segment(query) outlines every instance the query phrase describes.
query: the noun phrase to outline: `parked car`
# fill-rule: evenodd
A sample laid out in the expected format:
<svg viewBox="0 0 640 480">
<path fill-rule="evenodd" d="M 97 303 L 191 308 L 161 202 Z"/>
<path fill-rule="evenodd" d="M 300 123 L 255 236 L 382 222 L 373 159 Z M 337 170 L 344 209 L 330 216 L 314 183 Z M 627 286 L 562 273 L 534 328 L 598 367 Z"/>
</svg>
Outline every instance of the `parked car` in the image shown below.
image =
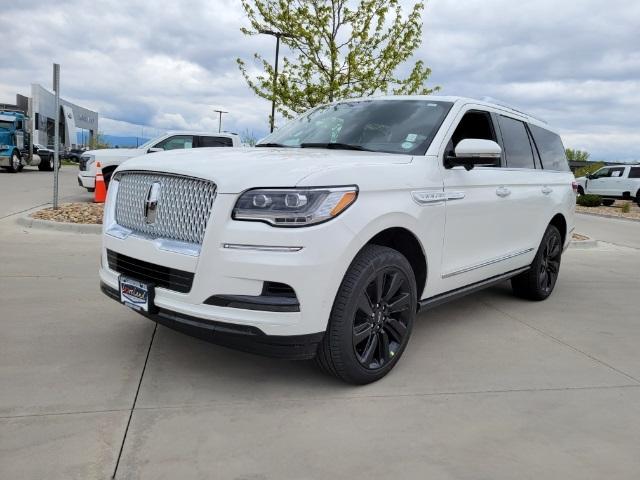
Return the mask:
<svg viewBox="0 0 640 480">
<path fill-rule="evenodd" d="M 602 203 L 606 206 L 613 205 L 616 199 L 634 199 L 640 206 L 640 165 L 621 165 L 617 166 L 610 166 L 604 167 L 585 177 L 580 177 L 576 180 L 578 184 L 578 194 L 596 194 L 603 197 Z"/>
<path fill-rule="evenodd" d="M 241 147 L 241 142 L 239 136 L 233 133 L 207 133 L 187 131 L 168 133 L 160 137 L 153 139 L 137 148 L 123 148 L 103 149 L 87 151 L 82 154 L 79 163 L 78 184 L 91 192 L 95 190 L 96 161 L 100 162 L 105 181 L 108 186 L 112 175 L 116 168 L 128 159 L 142 155 L 169 150 L 198 148 L 205 147 Z"/>
<path fill-rule="evenodd" d="M 79 163 L 82 156 L 86 151 L 86 149 L 80 148 L 72 148 L 65 151 L 63 156 L 61 157 L 63 158 L 70 161 L 74 162 Z"/>
<path fill-rule="evenodd" d="M 314 358 L 323 369 L 349 383 L 362 384 L 381 379 L 398 362 L 408 343 L 417 312 L 509 279 L 516 295 L 533 300 L 545 300 L 555 288 L 564 249 L 568 246 L 574 229 L 575 185 L 559 136 L 545 123 L 508 107 L 460 97 L 394 96 L 337 102 L 314 109 L 262 140 L 255 149 L 229 149 L 213 153 L 201 151 L 169 152 L 132 159 L 116 170 L 106 204 L 100 277 L 102 292 L 157 322 L 183 332 L 246 351 L 296 359 Z"/>
</svg>

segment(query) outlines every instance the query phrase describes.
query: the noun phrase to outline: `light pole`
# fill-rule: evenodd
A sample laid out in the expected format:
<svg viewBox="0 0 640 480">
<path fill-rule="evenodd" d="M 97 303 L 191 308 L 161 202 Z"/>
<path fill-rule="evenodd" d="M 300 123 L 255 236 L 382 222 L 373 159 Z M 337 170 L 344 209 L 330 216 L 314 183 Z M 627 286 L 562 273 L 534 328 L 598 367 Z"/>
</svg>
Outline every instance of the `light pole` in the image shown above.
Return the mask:
<svg viewBox="0 0 640 480">
<path fill-rule="evenodd" d="M 274 75 L 272 97 L 272 103 L 270 123 L 270 132 L 273 132 L 274 128 L 275 115 L 276 93 L 278 70 L 279 53 L 280 37 L 293 38 L 293 35 L 282 32 L 278 32 L 269 30 L 259 30 L 259 33 L 269 35 L 276 36 L 276 49 L 275 58 Z"/>
<path fill-rule="evenodd" d="M 219 115 L 219 128 L 218 130 L 219 134 L 221 132 L 222 118 L 222 114 L 228 113 L 228 111 L 218 110 L 214 110 L 215 113 L 216 111 Z"/>
<path fill-rule="evenodd" d="M 59 153 L 59 148 L 60 144 L 59 140 L 60 100 L 60 65 L 55 63 L 53 65 L 53 87 L 55 95 L 55 113 L 54 117 L 55 121 L 54 132 L 54 174 L 53 209 L 58 210 L 59 171 L 60 164 Z"/>
</svg>

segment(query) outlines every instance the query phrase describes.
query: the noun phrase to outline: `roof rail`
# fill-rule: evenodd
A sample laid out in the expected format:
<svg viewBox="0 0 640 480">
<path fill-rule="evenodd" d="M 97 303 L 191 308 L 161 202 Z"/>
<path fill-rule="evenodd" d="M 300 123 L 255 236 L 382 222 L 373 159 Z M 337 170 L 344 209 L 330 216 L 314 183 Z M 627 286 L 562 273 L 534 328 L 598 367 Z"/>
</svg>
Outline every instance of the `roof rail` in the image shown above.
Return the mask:
<svg viewBox="0 0 640 480">
<path fill-rule="evenodd" d="M 502 101 L 489 96 L 483 96 L 480 100 L 484 102 L 491 103 L 504 107 L 535 119 L 548 125 L 547 121 L 539 117 L 533 115 Z"/>
</svg>

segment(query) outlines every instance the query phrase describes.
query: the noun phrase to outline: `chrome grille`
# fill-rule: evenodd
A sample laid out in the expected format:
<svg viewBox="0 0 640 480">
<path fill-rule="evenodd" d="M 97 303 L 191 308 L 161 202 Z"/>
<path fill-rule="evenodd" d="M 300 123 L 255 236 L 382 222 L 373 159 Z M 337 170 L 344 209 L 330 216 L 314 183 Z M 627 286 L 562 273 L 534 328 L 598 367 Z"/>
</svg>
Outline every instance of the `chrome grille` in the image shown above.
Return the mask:
<svg viewBox="0 0 640 480">
<path fill-rule="evenodd" d="M 116 201 L 115 216 L 116 223 L 135 232 L 155 238 L 162 238 L 198 244 L 202 243 L 205 231 L 215 197 L 216 185 L 210 181 L 188 177 L 155 173 L 133 172 L 122 172 L 116 177 L 119 181 Z M 145 204 L 152 185 L 157 182 L 161 185 L 157 205 L 157 213 L 154 223 L 148 223 L 145 214 Z"/>
</svg>

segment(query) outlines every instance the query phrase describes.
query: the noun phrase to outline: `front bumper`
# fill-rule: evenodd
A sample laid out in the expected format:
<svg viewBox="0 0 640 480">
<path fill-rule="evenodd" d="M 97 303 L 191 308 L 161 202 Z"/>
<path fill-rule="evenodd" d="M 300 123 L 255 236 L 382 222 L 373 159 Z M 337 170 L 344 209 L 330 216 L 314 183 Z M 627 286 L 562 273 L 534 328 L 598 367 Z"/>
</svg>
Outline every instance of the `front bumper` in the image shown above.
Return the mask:
<svg viewBox="0 0 640 480">
<path fill-rule="evenodd" d="M 237 199 L 236 194 L 219 194 L 214 202 L 204 239 L 197 252 L 180 249 L 161 239 L 151 239 L 138 235 L 118 236 L 112 228 L 115 224 L 112 199 L 118 190 L 117 184 L 109 190 L 105 213 L 100 279 L 105 286 L 117 291 L 120 273 L 135 279 L 138 271 L 154 272 L 165 271 L 167 278 L 152 277 L 137 279 L 156 285 L 154 303 L 161 312 L 189 320 L 191 328 L 218 322 L 234 328 L 251 328 L 269 337 L 292 337 L 321 336 L 326 329 L 337 291 L 348 267 L 361 245 L 349 226 L 358 216 L 356 209 L 351 208 L 338 218 L 326 223 L 303 228 L 276 228 L 263 223 L 231 220 L 231 212 Z M 269 303 L 275 298 L 265 298 L 267 285 L 289 286 L 297 302 Z M 190 277 L 188 285 L 175 286 L 170 279 Z M 122 267 L 113 261 L 120 257 L 124 260 Z"/>
<path fill-rule="evenodd" d="M 297 360 L 310 359 L 315 356 L 319 343 L 324 336 L 324 332 L 312 334 L 288 336 L 267 335 L 257 327 L 231 324 L 194 317 L 162 308 L 158 308 L 156 313 L 137 312 L 142 315 L 160 324 L 177 331 L 223 346 L 246 352 L 277 358 Z M 101 282 L 101 289 L 104 294 L 119 302 L 119 291 Z"/>
<path fill-rule="evenodd" d="M 77 177 L 79 186 L 84 188 L 91 189 L 95 188 L 95 176 L 91 175 L 90 172 L 86 172 L 82 171 L 80 172 L 79 172 Z"/>
<path fill-rule="evenodd" d="M 0 167 L 7 167 L 11 166 L 11 155 L 6 155 L 0 154 Z"/>
</svg>

